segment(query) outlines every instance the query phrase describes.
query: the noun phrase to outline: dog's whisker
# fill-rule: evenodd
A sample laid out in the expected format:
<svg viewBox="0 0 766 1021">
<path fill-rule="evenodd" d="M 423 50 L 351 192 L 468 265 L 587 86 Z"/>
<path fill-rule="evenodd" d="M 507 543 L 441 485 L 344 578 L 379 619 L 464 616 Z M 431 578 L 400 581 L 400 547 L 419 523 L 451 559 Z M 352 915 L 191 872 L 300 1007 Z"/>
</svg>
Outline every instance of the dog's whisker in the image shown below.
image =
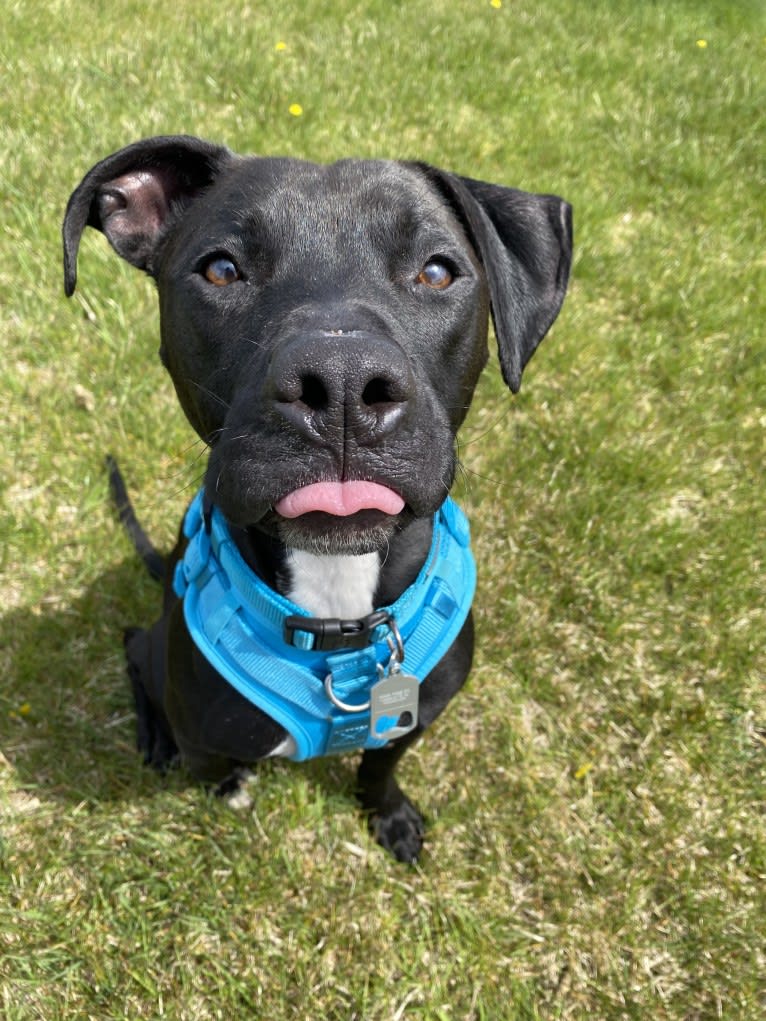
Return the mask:
<svg viewBox="0 0 766 1021">
<path fill-rule="evenodd" d="M 221 444 L 225 445 L 245 440 L 252 437 L 252 434 L 249 432 L 242 432 L 235 435 L 225 437 L 221 440 Z"/>
<path fill-rule="evenodd" d="M 191 460 L 190 464 L 194 465 L 207 455 L 210 448 L 206 445 L 197 452 Z"/>
<path fill-rule="evenodd" d="M 465 467 L 461 461 L 458 461 L 456 465 L 456 480 L 460 480 L 466 491 L 470 488 L 470 480 Z"/>
<path fill-rule="evenodd" d="M 391 550 L 390 545 L 390 539 L 387 537 L 385 541 L 385 552 L 381 560 L 381 570 L 384 568 L 388 561 Z"/>
<path fill-rule="evenodd" d="M 186 377 L 186 382 L 195 387 L 201 392 L 215 401 L 227 410 L 230 410 L 231 405 L 212 390 L 190 377 Z"/>
<path fill-rule="evenodd" d="M 206 441 L 202 439 L 198 436 L 194 436 L 189 443 L 177 450 L 177 456 L 179 457 L 183 456 L 197 447 L 201 445 L 204 449 L 207 445 Z"/>
<path fill-rule="evenodd" d="M 508 407 L 503 410 L 486 426 L 482 432 L 466 438 L 461 438 L 461 445 L 465 447 L 475 444 L 483 439 L 497 428 L 500 424 L 504 423 L 510 418 L 513 413 L 513 407 Z"/>
<path fill-rule="evenodd" d="M 194 465 L 207 455 L 210 449 L 210 445 L 202 441 L 199 441 L 198 448 L 188 463 Z M 185 453 L 188 453 L 194 448 L 190 446 Z"/>
<path fill-rule="evenodd" d="M 196 492 L 200 487 L 204 479 L 204 472 L 185 483 L 181 487 L 176 489 L 168 494 L 166 502 L 169 503 L 173 502 L 181 496 L 192 492 Z"/>
<path fill-rule="evenodd" d="M 483 474 L 465 465 L 461 465 L 461 472 L 464 476 L 467 484 L 471 481 L 468 478 L 469 474 L 473 480 L 473 478 L 483 481 L 495 486 L 500 489 L 509 488 L 510 483 L 506 480 Z"/>
</svg>

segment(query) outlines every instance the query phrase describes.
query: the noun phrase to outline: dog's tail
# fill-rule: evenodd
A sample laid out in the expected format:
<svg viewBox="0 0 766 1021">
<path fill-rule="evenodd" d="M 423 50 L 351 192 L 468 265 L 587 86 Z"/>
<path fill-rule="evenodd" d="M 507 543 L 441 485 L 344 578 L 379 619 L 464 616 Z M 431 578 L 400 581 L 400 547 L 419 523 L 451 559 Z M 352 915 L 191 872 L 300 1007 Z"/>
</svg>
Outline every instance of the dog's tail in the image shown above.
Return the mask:
<svg viewBox="0 0 766 1021">
<path fill-rule="evenodd" d="M 163 581 L 166 571 L 166 559 L 154 546 L 139 522 L 129 497 L 125 483 L 116 461 L 112 456 L 108 455 L 106 459 L 110 493 L 121 523 L 125 528 L 136 550 L 146 566 L 152 578 Z"/>
</svg>

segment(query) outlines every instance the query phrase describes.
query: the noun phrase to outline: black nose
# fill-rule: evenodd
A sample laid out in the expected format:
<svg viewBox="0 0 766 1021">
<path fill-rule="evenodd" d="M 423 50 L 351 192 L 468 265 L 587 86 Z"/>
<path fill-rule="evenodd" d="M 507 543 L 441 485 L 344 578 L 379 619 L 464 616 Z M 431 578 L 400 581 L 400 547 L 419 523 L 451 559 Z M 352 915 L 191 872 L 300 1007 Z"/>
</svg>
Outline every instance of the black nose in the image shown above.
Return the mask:
<svg viewBox="0 0 766 1021">
<path fill-rule="evenodd" d="M 276 409 L 293 427 L 306 436 L 329 442 L 342 442 L 350 438 L 363 445 L 375 444 L 395 429 L 404 417 L 413 393 L 413 379 L 408 359 L 402 349 L 392 341 L 360 332 L 338 335 L 323 333 L 297 336 L 283 343 L 275 353 L 269 369 L 270 385 Z"/>
</svg>

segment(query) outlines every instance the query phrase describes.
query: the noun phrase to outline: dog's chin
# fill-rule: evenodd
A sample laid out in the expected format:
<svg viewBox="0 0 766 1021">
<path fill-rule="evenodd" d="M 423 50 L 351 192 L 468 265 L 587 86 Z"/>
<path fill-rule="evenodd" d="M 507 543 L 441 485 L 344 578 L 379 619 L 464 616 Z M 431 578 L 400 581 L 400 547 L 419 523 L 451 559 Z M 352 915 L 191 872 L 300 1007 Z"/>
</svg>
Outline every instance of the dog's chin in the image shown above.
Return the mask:
<svg viewBox="0 0 766 1021">
<path fill-rule="evenodd" d="M 400 524 L 401 515 L 392 516 L 376 510 L 363 510 L 349 516 L 341 517 L 323 512 L 310 512 L 295 518 L 285 518 L 272 512 L 269 523 L 285 546 L 320 555 L 359 555 L 386 550 L 392 535 Z"/>
</svg>

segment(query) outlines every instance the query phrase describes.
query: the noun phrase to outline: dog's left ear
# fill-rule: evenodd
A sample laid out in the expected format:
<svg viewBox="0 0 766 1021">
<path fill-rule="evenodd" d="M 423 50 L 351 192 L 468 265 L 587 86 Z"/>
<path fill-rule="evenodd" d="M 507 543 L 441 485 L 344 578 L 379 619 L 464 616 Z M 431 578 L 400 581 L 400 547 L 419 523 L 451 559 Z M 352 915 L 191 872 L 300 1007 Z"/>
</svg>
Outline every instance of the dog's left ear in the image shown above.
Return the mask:
<svg viewBox="0 0 766 1021">
<path fill-rule="evenodd" d="M 572 210 L 569 204 L 556 196 L 535 194 L 454 175 L 421 164 L 429 178 L 442 192 L 466 230 L 482 262 L 489 285 L 491 308 L 504 380 L 514 393 L 519 389 L 523 369 L 556 318 L 565 295 L 572 258 Z"/>
</svg>

